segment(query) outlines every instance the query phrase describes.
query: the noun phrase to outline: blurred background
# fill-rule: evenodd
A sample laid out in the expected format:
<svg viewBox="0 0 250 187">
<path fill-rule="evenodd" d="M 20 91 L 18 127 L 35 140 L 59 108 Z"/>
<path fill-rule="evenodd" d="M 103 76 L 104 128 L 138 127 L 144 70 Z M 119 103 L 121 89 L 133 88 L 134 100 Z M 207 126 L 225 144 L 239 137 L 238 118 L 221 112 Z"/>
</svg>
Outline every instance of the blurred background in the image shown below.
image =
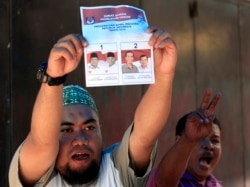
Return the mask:
<svg viewBox="0 0 250 187">
<path fill-rule="evenodd" d="M 149 23 L 167 30 L 173 35 L 177 44 L 179 57 L 174 84 L 171 114 L 166 126 L 159 139 L 159 149 L 157 157 L 156 166 L 163 155 L 174 142 L 174 131 L 177 120 L 186 113 L 197 108 L 205 88 L 210 87 L 216 92 L 222 92 L 222 98 L 216 111 L 217 116 L 222 124 L 222 140 L 223 152 L 221 160 L 215 171 L 215 176 L 223 182 L 225 187 L 250 187 L 250 142 L 248 138 L 250 130 L 250 0 L 158 0 L 154 1 L 150 0 L 145 1 L 139 0 L 52 0 L 0 0 L 0 7 L 0 125 L 0 186 L 8 187 L 8 170 L 11 159 L 18 145 L 23 141 L 29 130 L 32 108 L 40 84 L 36 79 L 37 67 L 42 61 L 46 61 L 52 46 L 58 39 L 69 33 L 81 33 L 80 12 L 80 6 L 93 6 L 126 4 L 138 7 L 145 10 Z M 120 141 L 124 131 L 132 122 L 135 109 L 148 85 L 137 85 L 135 86 L 121 86 L 88 88 L 95 99 L 100 112 L 104 142 L 105 147 L 115 142 Z M 69 75 L 66 84 L 79 84 L 85 87 L 84 63 L 73 73 Z"/>
</svg>

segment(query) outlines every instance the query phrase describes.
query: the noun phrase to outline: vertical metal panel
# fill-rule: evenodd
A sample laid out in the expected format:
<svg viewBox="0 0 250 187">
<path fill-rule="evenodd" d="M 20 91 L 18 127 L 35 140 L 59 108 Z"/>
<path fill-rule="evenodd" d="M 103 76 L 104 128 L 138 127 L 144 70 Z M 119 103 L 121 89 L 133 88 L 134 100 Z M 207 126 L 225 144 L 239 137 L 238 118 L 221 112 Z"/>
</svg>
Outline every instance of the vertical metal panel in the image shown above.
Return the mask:
<svg viewBox="0 0 250 187">
<path fill-rule="evenodd" d="M 222 145 L 223 153 L 219 164 L 215 170 L 215 175 L 223 181 L 224 186 L 231 187 L 240 186 L 244 186 L 243 163 L 242 164 L 243 157 L 242 136 L 243 132 L 241 114 L 242 116 L 241 95 L 241 79 L 240 68 L 241 64 L 240 59 L 240 55 L 238 25 L 238 10 L 236 4 L 230 3 L 223 1 L 198 1 L 199 14 L 196 20 L 196 31 L 197 41 L 196 45 L 197 67 L 197 74 L 198 80 L 197 85 L 200 91 L 207 87 L 211 87 L 216 91 L 222 92 L 222 99 L 216 112 L 217 115 L 222 124 L 222 134 L 223 138 Z"/>
<path fill-rule="evenodd" d="M 244 153 L 244 158 L 242 161 L 244 165 L 245 179 L 245 187 L 250 187 L 250 142 L 249 138 L 250 126 L 250 93 L 250 33 L 250 4 L 240 4 L 239 7 L 239 19 L 240 41 L 242 69 L 241 68 L 242 78 L 242 101 L 243 109 L 242 116 L 238 116 L 243 118 L 242 125 L 243 123 L 243 140 L 242 144 L 244 145 L 243 149 Z"/>
<path fill-rule="evenodd" d="M 11 63 L 10 55 L 11 47 L 9 39 L 10 39 L 10 1 L 6 0 L 2 0 L 0 4 L 0 26 L 1 24 L 0 31 L 1 35 L 0 36 L 0 62 L 1 66 L 0 71 L 0 121 L 1 128 L 0 133 L 0 182 L 1 186 L 7 186 L 8 171 L 11 153 L 10 147 L 11 145 L 11 136 L 10 113 L 11 109 L 10 107 L 11 103 L 10 96 L 10 92 L 11 86 L 10 81 L 10 61 Z"/>
</svg>

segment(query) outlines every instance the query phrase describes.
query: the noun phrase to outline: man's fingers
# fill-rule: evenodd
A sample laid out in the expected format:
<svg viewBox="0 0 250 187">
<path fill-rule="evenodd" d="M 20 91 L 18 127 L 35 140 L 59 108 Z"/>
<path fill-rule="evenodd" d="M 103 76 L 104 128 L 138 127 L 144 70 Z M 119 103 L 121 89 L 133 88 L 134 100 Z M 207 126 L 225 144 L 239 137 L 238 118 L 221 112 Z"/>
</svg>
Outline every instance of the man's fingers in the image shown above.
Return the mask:
<svg viewBox="0 0 250 187">
<path fill-rule="evenodd" d="M 216 93 L 212 100 L 210 102 L 210 98 L 212 94 L 212 91 L 209 87 L 205 92 L 202 99 L 200 107 L 201 112 L 202 111 L 204 111 L 204 117 L 205 115 L 208 119 L 209 121 L 209 117 L 214 115 L 214 112 L 221 97 L 221 94 L 220 93 Z"/>
<path fill-rule="evenodd" d="M 58 54 L 62 55 L 61 56 L 72 60 L 76 58 L 77 53 L 75 48 L 73 44 L 69 41 L 65 41 L 63 42 L 62 42 L 55 44 L 52 50 Z"/>
<path fill-rule="evenodd" d="M 173 40 L 171 35 L 167 32 L 161 29 L 159 29 L 155 27 L 150 27 L 149 32 L 150 33 L 152 33 L 152 37 L 151 35 L 149 42 L 149 45 L 153 46 L 155 48 L 163 48 L 169 43 L 173 43 L 175 44 L 174 40 Z"/>
<path fill-rule="evenodd" d="M 215 113 L 214 112 L 219 101 L 221 97 L 221 93 L 216 93 L 216 94 L 213 98 L 211 102 L 210 102 L 208 107 L 207 110 L 209 114 Z"/>
<path fill-rule="evenodd" d="M 200 108 L 204 110 L 206 110 L 209 105 L 210 99 L 212 93 L 212 89 L 210 88 L 208 88 L 206 89 L 201 102 Z"/>
<path fill-rule="evenodd" d="M 55 45 L 57 47 L 63 47 L 69 50 L 72 55 L 75 56 L 76 56 L 77 53 L 82 53 L 83 51 L 82 41 L 83 40 L 79 39 L 78 35 L 70 34 L 72 35 L 69 35 L 59 40 L 58 41 Z"/>
</svg>

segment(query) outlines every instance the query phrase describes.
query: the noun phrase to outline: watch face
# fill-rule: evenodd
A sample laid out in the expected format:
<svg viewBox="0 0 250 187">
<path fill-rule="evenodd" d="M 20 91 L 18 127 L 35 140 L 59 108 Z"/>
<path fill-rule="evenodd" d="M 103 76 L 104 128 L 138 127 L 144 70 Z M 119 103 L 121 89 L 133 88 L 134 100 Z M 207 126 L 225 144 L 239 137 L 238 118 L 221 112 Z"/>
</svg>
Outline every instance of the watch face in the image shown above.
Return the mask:
<svg viewBox="0 0 250 187">
<path fill-rule="evenodd" d="M 40 69 L 38 69 L 36 77 L 39 81 L 41 79 L 42 73 Z"/>
<path fill-rule="evenodd" d="M 48 81 L 47 80 L 45 73 L 47 68 L 47 63 L 43 63 L 39 66 L 36 77 L 39 81 L 44 83 L 44 82 Z"/>
<path fill-rule="evenodd" d="M 51 86 L 63 84 L 65 82 L 66 78 L 67 75 L 61 76 L 63 77 L 58 77 L 54 78 L 50 77 L 46 72 L 47 68 L 47 63 L 43 63 L 39 66 L 36 77 L 41 83 L 49 83 L 47 84 Z"/>
</svg>

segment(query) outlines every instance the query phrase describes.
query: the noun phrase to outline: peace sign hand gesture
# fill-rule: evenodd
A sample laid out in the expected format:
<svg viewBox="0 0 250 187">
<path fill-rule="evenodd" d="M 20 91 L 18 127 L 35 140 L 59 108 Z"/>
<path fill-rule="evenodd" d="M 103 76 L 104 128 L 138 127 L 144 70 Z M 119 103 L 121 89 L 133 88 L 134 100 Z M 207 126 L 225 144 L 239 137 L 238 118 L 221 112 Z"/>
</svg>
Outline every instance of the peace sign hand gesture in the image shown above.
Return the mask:
<svg viewBox="0 0 250 187">
<path fill-rule="evenodd" d="M 212 93 L 211 89 L 206 89 L 203 98 L 201 102 L 200 108 L 190 113 L 187 118 L 185 128 L 185 132 L 184 134 L 187 140 L 191 142 L 197 143 L 198 142 L 202 139 L 206 137 L 210 134 L 212 130 L 214 117 L 215 117 L 214 112 L 219 101 L 221 97 L 221 93 L 216 93 L 212 100 L 210 102 L 210 100 Z"/>
</svg>

